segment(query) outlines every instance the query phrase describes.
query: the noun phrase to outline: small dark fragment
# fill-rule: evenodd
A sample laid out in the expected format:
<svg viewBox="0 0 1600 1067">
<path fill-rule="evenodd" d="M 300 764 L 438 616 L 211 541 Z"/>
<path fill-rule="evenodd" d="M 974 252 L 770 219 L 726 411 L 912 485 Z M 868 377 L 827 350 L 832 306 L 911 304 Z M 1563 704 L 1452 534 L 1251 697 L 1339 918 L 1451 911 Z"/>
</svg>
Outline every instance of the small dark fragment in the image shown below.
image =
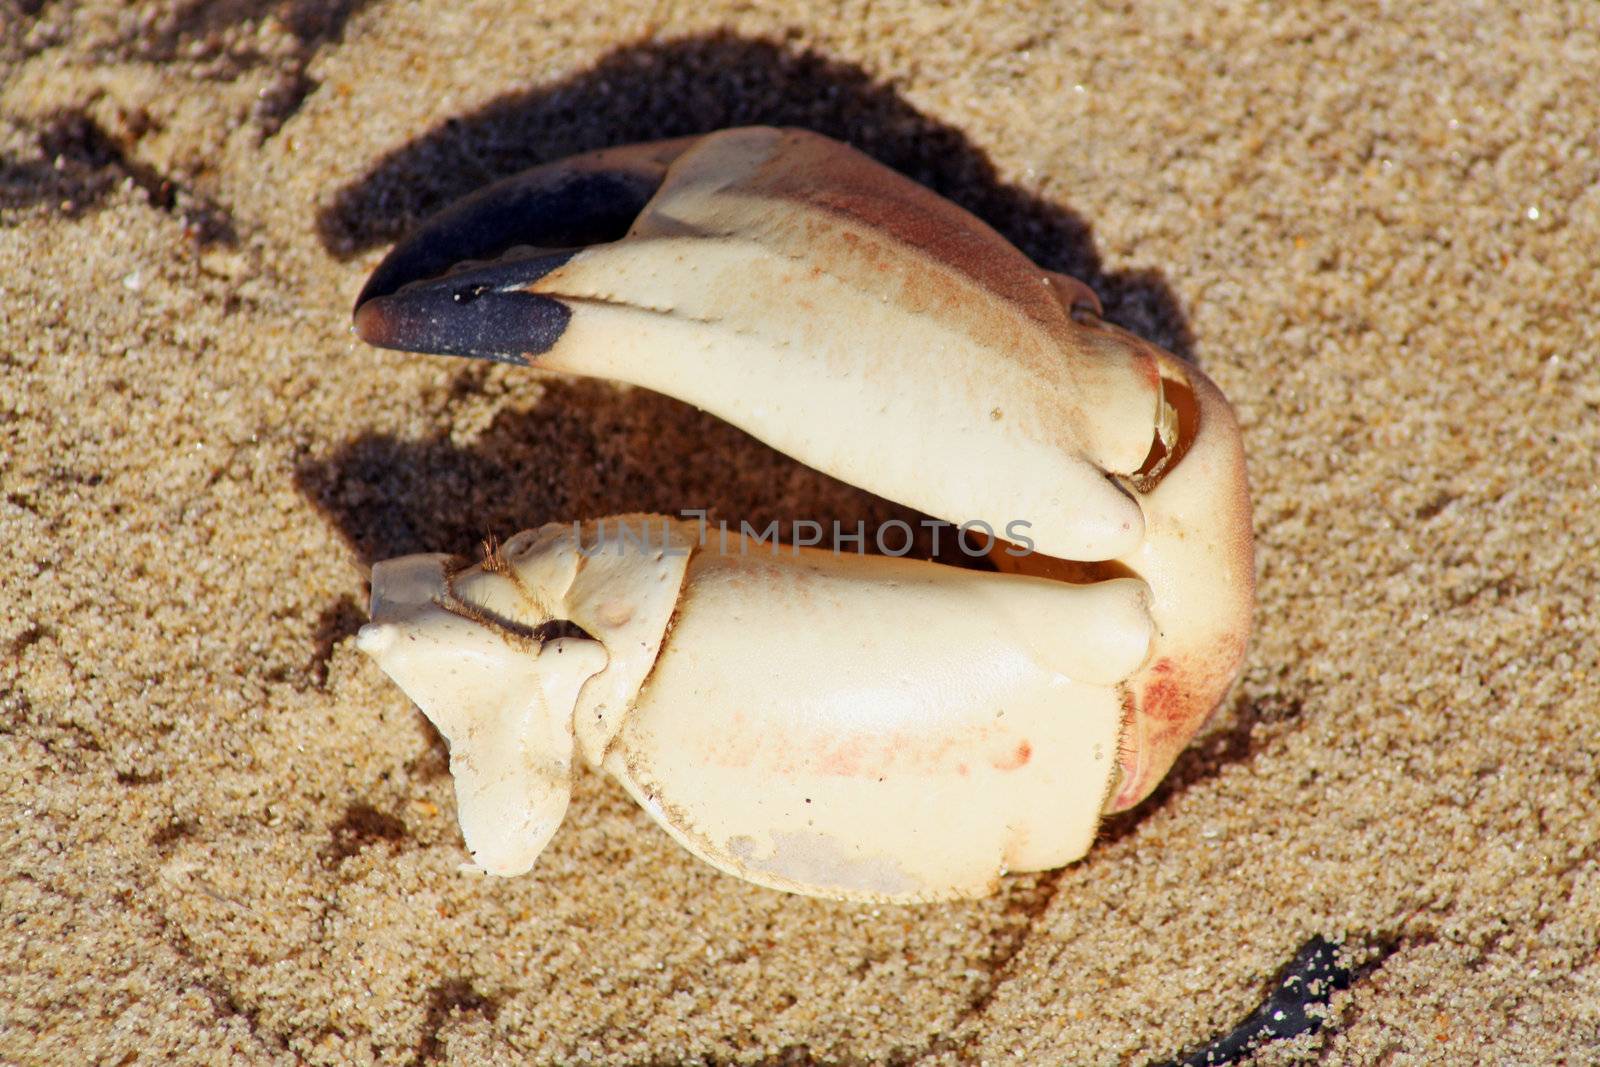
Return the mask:
<svg viewBox="0 0 1600 1067">
<path fill-rule="evenodd" d="M 1319 1031 L 1323 1024 L 1323 1013 L 1312 1010 L 1326 1006 L 1335 991 L 1349 988 L 1352 973 L 1337 961 L 1337 946 L 1319 935 L 1306 942 L 1281 973 L 1278 984 L 1262 1005 L 1231 1032 L 1218 1038 L 1182 1060 L 1168 1061 L 1160 1067 L 1219 1067 L 1242 1062 L 1268 1043 Z"/>
</svg>

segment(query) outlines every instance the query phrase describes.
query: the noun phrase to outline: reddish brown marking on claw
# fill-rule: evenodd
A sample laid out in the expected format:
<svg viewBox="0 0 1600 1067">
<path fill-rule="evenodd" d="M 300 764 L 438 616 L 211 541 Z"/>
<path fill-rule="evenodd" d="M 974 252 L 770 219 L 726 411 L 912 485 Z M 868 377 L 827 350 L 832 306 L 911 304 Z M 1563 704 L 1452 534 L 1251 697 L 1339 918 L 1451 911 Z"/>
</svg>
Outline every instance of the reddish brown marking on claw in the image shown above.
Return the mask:
<svg viewBox="0 0 1600 1067">
<path fill-rule="evenodd" d="M 1139 703 L 1145 715 L 1162 722 L 1170 722 L 1187 718 L 1191 701 L 1183 691 L 1170 658 L 1162 658 L 1150 667 L 1151 680 L 1144 686 Z"/>
<path fill-rule="evenodd" d="M 878 759 L 866 773 L 877 774 L 883 769 L 880 765 L 887 762 L 887 755 L 880 750 L 874 751 L 869 738 L 864 735 L 852 735 L 832 745 L 819 739 L 813 746 L 813 762 L 818 773 L 847 777 L 863 775 L 863 764 L 873 755 Z"/>
<path fill-rule="evenodd" d="M 1154 786 L 1201 727 L 1213 716 L 1238 670 L 1244 651 L 1244 638 L 1230 635 L 1214 643 L 1208 655 L 1160 658 L 1136 678 L 1133 694 L 1124 700 L 1124 729 L 1122 750 L 1118 756 L 1124 775 L 1108 810 L 1117 812 L 1138 803 Z"/>
<path fill-rule="evenodd" d="M 816 774 L 844 778 L 881 778 L 886 775 L 909 773 L 931 775 L 954 773 L 964 778 L 972 771 L 967 763 L 954 760 L 959 754 L 991 746 L 998 728 L 990 724 L 970 724 L 929 736 L 908 728 L 884 733 L 862 731 L 840 734 L 799 731 L 780 739 L 749 727 L 745 715 L 730 716 L 731 729 L 718 739 L 717 746 L 702 754 L 708 765 L 723 767 L 761 767 L 778 776 Z M 990 763 L 999 770 L 1015 770 L 1026 764 L 1032 757 L 1032 744 L 1024 740 L 1016 749 Z"/>
<path fill-rule="evenodd" d="M 1160 388 L 1162 384 L 1159 362 L 1153 358 L 1146 360 L 1140 361 L 1138 365 L 1140 371 L 1153 391 Z"/>
<path fill-rule="evenodd" d="M 1018 770 L 1024 766 L 1030 761 L 1032 754 L 1032 746 L 1028 741 L 1024 740 L 1019 743 L 1014 751 L 1008 755 L 994 759 L 990 764 L 998 771 L 1006 772 Z"/>
</svg>

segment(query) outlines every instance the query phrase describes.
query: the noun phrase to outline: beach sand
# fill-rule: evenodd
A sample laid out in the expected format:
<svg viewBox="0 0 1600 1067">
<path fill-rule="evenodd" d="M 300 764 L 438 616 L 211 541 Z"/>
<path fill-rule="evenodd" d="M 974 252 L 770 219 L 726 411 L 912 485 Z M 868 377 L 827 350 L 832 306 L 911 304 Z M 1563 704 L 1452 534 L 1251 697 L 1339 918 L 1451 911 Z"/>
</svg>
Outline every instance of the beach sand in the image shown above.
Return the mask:
<svg viewBox="0 0 1600 1067">
<path fill-rule="evenodd" d="M 1250 1015 L 1303 944 L 1336 941 L 1347 977 L 1320 1031 L 1266 1047 L 1256 1063 L 1579 1063 L 1600 1061 L 1600 671 L 1596 632 L 1600 549 L 1600 5 L 1122 5 L 942 8 L 891 0 L 802 14 L 730 0 L 680 5 L 477 2 L 3 2 L 0 28 L 0 1061 L 24 1063 L 1159 1063 L 1194 1052 Z M 808 126 L 851 142 L 973 209 L 1045 265 L 1084 277 L 1117 321 L 1197 361 L 1231 398 L 1242 420 L 1255 500 L 1260 605 L 1244 677 L 1153 799 L 1111 822 L 1089 858 L 1057 873 L 1009 876 L 992 899 L 912 908 L 802 900 L 740 883 L 687 856 L 609 781 L 585 773 L 565 824 L 531 875 L 506 881 L 467 876 L 443 745 L 402 694 L 355 650 L 366 562 L 413 550 L 472 551 L 479 538 L 555 519 L 702 506 L 735 518 L 883 519 L 896 509 L 798 466 L 707 416 L 656 396 L 485 364 L 370 350 L 348 332 L 352 298 L 384 250 L 421 215 L 498 176 L 575 150 L 753 122 Z"/>
</svg>

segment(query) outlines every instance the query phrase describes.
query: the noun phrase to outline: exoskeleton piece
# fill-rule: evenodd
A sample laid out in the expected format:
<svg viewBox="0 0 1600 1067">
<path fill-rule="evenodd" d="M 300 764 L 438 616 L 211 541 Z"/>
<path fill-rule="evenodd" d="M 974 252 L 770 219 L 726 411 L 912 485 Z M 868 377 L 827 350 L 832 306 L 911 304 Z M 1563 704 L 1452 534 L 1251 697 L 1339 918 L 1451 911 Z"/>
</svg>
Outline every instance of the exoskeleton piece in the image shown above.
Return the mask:
<svg viewBox="0 0 1600 1067">
<path fill-rule="evenodd" d="M 1249 503 L 1237 424 L 1223 396 L 1197 369 L 1101 319 L 1099 301 L 1082 283 L 1041 269 L 971 215 L 844 145 L 804 131 L 750 128 L 581 155 L 494 184 L 427 222 L 380 263 L 356 304 L 360 337 L 386 347 L 496 359 L 641 385 L 703 407 L 820 470 L 950 522 L 1025 523 L 1034 553 L 996 542 L 996 574 L 912 560 L 700 540 L 695 527 L 656 515 L 545 526 L 516 536 L 472 567 L 429 554 L 377 564 L 361 642 L 449 740 L 464 838 L 478 865 L 496 875 L 527 871 L 561 821 L 576 756 L 614 776 L 685 847 L 723 870 L 771 887 L 829 897 L 904 901 L 985 894 L 1003 871 L 1053 868 L 1084 855 L 1101 817 L 1145 798 L 1227 691 L 1241 664 L 1254 600 Z"/>
</svg>

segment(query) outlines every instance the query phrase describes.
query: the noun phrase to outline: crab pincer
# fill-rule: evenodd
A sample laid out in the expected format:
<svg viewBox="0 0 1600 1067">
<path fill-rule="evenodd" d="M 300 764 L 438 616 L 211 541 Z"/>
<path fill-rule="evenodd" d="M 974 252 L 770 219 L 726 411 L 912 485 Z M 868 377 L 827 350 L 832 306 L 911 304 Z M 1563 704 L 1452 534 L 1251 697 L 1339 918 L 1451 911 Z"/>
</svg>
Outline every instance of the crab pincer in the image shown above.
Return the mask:
<svg viewBox="0 0 1600 1067">
<path fill-rule="evenodd" d="M 650 515 L 552 524 L 513 537 L 473 567 L 426 555 L 376 565 L 371 617 L 359 640 L 450 741 L 464 836 L 477 864 L 496 874 L 527 871 L 562 819 L 577 759 L 611 774 L 687 849 L 721 869 L 767 886 L 828 897 L 910 901 L 985 894 L 1005 871 L 1057 867 L 1086 853 L 1102 815 L 1143 800 L 1226 693 L 1241 666 L 1253 602 L 1250 508 L 1238 427 L 1226 399 L 1197 369 L 1103 320 L 1096 296 L 1079 281 L 1041 269 L 974 216 L 846 146 L 807 131 L 749 128 L 575 156 L 491 186 L 426 222 L 379 265 L 356 303 L 357 334 L 380 347 L 500 360 L 642 386 L 702 407 L 809 466 L 940 519 L 991 534 L 992 572 L 731 538 L 727 548 L 682 520 Z"/>
</svg>

